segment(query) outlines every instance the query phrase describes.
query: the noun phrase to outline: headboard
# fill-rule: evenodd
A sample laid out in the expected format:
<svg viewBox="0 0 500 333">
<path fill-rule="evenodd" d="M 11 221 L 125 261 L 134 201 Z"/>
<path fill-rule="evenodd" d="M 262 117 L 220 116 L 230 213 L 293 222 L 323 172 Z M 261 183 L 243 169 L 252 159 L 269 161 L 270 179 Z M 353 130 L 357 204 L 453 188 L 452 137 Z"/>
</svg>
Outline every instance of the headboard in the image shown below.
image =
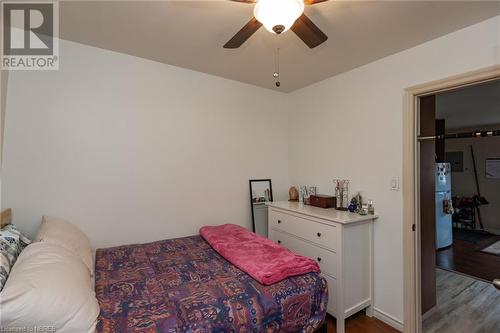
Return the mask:
<svg viewBox="0 0 500 333">
<path fill-rule="evenodd" d="M 12 210 L 9 208 L 0 213 L 0 228 L 2 228 L 12 222 Z"/>
</svg>

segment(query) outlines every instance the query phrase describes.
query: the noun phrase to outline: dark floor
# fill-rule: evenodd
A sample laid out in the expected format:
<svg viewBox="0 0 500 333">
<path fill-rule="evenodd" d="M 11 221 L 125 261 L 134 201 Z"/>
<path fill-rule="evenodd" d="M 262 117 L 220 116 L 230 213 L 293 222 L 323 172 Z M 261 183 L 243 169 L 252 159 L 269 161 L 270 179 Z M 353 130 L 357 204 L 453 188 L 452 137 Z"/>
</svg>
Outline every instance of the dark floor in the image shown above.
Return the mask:
<svg viewBox="0 0 500 333">
<path fill-rule="evenodd" d="M 473 241 L 467 241 L 465 237 L 455 238 L 452 246 L 438 251 L 436 255 L 436 263 L 437 267 L 447 270 L 457 272 L 488 281 L 491 281 L 496 278 L 500 278 L 500 256 L 486 253 L 479 251 L 486 246 L 500 240 L 500 236 L 491 235 L 490 237 L 485 237 L 479 240 Z"/>
<path fill-rule="evenodd" d="M 398 330 L 373 317 L 369 317 L 364 314 L 364 312 L 360 312 L 348 318 L 346 322 L 346 333 L 400 333 Z M 331 315 L 327 315 L 327 323 L 328 327 L 327 332 L 330 333 L 336 333 L 335 320 Z"/>
</svg>

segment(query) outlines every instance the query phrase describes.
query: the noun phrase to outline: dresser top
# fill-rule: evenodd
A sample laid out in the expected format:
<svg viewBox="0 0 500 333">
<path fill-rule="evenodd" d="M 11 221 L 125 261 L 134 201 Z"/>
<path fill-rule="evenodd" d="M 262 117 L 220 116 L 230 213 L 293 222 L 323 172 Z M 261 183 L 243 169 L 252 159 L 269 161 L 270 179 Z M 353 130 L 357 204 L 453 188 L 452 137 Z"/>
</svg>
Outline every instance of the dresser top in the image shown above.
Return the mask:
<svg viewBox="0 0 500 333">
<path fill-rule="evenodd" d="M 347 211 L 342 211 L 334 209 L 335 208 L 327 209 L 321 208 L 303 204 L 298 202 L 282 201 L 275 202 L 268 202 L 267 204 L 268 206 L 297 213 L 330 221 L 338 223 L 345 224 L 353 223 L 371 220 L 378 218 L 378 215 L 360 215 L 356 213 L 352 213 Z"/>
</svg>

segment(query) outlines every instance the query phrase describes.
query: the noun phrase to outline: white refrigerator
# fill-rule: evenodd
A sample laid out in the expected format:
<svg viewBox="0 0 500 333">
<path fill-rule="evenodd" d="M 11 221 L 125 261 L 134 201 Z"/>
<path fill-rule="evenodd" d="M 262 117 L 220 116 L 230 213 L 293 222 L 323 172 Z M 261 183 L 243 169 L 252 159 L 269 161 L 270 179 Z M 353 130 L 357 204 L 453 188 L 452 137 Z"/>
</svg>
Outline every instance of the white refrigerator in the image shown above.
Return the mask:
<svg viewBox="0 0 500 333">
<path fill-rule="evenodd" d="M 439 249 L 447 247 L 453 244 L 452 229 L 452 216 L 450 212 L 445 209 L 448 203 L 451 205 L 451 167 L 449 163 L 436 163 L 435 197 L 436 203 L 436 248 Z"/>
</svg>

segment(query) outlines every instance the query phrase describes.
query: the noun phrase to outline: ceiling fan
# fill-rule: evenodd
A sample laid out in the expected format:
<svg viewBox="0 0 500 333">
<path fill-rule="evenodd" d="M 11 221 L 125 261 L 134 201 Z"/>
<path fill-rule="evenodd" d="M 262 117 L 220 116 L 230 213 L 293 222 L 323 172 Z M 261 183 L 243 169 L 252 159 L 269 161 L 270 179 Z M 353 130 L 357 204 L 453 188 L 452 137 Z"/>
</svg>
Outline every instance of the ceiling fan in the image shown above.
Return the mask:
<svg viewBox="0 0 500 333">
<path fill-rule="evenodd" d="M 269 31 L 276 34 L 280 34 L 290 29 L 311 49 L 325 42 L 328 38 L 304 13 L 304 5 L 312 5 L 328 0 L 229 0 L 232 1 L 251 4 L 255 3 L 254 12 L 254 17 L 224 45 L 224 48 L 232 49 L 240 47 L 249 38 L 263 25 Z"/>
</svg>

